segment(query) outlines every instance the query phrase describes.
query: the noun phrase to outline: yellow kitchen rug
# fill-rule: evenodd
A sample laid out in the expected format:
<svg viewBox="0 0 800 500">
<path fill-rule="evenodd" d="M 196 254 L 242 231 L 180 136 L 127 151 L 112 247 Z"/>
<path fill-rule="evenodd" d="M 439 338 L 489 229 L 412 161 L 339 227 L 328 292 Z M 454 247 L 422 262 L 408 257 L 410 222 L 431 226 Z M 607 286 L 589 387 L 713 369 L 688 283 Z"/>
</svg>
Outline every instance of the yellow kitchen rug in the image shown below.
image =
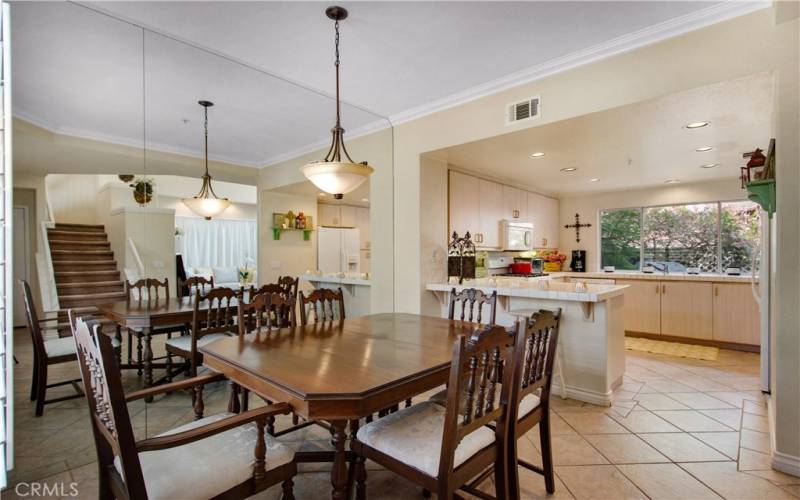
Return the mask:
<svg viewBox="0 0 800 500">
<path fill-rule="evenodd" d="M 719 353 L 719 348 L 713 347 L 663 341 L 634 337 L 626 337 L 625 340 L 626 349 L 673 356 L 705 360 L 717 360 Z"/>
</svg>

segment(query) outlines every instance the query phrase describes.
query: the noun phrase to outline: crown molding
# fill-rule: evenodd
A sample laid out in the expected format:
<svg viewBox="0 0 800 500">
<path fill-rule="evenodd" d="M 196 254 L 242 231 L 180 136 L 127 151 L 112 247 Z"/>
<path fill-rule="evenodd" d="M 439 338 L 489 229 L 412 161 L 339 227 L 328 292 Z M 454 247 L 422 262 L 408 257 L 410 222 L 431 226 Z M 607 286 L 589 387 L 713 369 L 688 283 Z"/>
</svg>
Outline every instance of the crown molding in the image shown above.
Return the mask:
<svg viewBox="0 0 800 500">
<path fill-rule="evenodd" d="M 751 13 L 771 6 L 772 2 L 768 0 L 759 0 L 751 2 L 729 0 L 616 38 L 545 62 L 428 103 L 390 116 L 390 121 L 396 126 L 450 108 L 457 106 L 522 85 L 646 46 L 730 19 Z"/>
</svg>

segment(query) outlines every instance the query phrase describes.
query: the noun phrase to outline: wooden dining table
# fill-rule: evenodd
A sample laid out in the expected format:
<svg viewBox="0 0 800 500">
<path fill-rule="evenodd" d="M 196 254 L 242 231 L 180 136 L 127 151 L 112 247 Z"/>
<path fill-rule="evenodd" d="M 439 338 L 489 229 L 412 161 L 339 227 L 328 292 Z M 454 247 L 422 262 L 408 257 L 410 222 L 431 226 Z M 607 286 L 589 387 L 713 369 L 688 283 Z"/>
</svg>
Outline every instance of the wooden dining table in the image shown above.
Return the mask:
<svg viewBox="0 0 800 500">
<path fill-rule="evenodd" d="M 471 335 L 477 325 L 440 318 L 400 313 L 384 313 L 301 326 L 245 336 L 220 339 L 200 348 L 207 366 L 222 373 L 237 384 L 270 401 L 288 402 L 296 414 L 308 420 L 321 420 L 330 423 L 334 448 L 331 474 L 332 498 L 343 499 L 347 496 L 348 476 L 348 451 L 346 447 L 348 426 L 351 439 L 356 435 L 360 419 L 402 402 L 411 397 L 442 385 L 447 381 L 455 341 L 459 335 Z M 305 461 L 299 452 L 298 461 Z"/>
</svg>

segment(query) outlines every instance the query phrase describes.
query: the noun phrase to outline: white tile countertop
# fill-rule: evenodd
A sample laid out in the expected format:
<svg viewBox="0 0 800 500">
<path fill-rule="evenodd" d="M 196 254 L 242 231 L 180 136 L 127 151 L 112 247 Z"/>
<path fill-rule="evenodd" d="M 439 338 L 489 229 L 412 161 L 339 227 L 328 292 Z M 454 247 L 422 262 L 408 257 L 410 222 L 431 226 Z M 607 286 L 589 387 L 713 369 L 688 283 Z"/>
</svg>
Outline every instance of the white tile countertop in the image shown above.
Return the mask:
<svg viewBox="0 0 800 500">
<path fill-rule="evenodd" d="M 689 281 L 750 283 L 751 279 L 750 273 L 744 274 L 737 276 L 713 273 L 703 273 L 696 275 L 692 275 L 684 273 L 672 273 L 664 274 L 660 272 L 646 273 L 639 271 L 623 271 L 605 272 L 599 271 L 597 272 L 557 272 L 549 274 L 548 278 L 558 278 L 562 277 L 596 279 L 634 279 L 664 281 Z M 758 281 L 758 276 L 756 276 L 754 281 Z"/>
<path fill-rule="evenodd" d="M 437 292 L 450 292 L 454 287 L 458 292 L 465 288 L 476 288 L 488 293 L 497 292 L 498 296 L 516 297 L 577 302 L 599 302 L 622 294 L 628 286 L 624 285 L 586 283 L 583 291 L 576 291 L 576 284 L 562 281 L 547 276 L 538 278 L 511 278 L 507 277 L 493 278 L 482 278 L 471 280 L 465 280 L 462 285 L 447 283 L 432 283 L 427 285 L 427 290 Z"/>
<path fill-rule="evenodd" d="M 371 283 L 369 279 L 358 277 L 351 277 L 347 276 L 343 277 L 339 277 L 335 275 L 326 275 L 304 274 L 299 277 L 300 281 L 305 281 L 315 283 L 328 283 L 348 285 L 352 285 L 371 286 Z"/>
</svg>

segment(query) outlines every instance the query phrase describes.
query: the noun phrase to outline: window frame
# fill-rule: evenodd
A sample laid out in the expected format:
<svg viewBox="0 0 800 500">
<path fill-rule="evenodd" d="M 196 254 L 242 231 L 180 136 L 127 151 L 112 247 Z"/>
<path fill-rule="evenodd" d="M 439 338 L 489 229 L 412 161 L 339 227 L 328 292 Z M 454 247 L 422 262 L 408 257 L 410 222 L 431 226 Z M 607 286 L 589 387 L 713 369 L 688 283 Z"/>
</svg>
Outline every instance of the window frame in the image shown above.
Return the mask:
<svg viewBox="0 0 800 500">
<path fill-rule="evenodd" d="M 713 272 L 717 274 L 723 274 L 722 263 L 722 205 L 727 203 L 750 202 L 753 201 L 746 198 L 739 198 L 710 201 L 698 201 L 679 203 L 672 203 L 651 205 L 629 206 L 599 209 L 597 214 L 598 222 L 598 238 L 597 242 L 598 258 L 598 265 L 602 267 L 602 254 L 603 242 L 602 233 L 603 213 L 621 210 L 637 210 L 639 213 L 640 229 L 639 242 L 639 253 L 640 251 L 638 272 L 641 272 L 644 261 L 645 248 L 643 243 L 645 226 L 644 219 L 646 210 L 654 208 L 676 207 L 694 205 L 716 205 L 717 209 L 716 226 L 717 241 L 716 244 L 716 268 Z M 634 270 L 624 270 L 621 272 L 637 272 Z M 755 269 L 750 272 L 758 271 Z"/>
</svg>

